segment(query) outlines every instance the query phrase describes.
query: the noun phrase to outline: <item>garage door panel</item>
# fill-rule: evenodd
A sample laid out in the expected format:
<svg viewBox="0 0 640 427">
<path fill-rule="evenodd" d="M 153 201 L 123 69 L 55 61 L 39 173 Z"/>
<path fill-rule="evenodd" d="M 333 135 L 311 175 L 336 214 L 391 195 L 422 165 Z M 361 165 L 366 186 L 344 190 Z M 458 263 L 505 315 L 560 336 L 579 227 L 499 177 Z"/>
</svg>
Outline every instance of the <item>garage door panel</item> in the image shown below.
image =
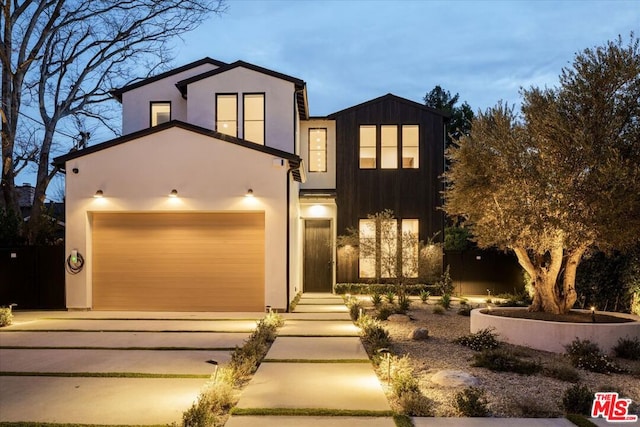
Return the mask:
<svg viewBox="0 0 640 427">
<path fill-rule="evenodd" d="M 262 311 L 264 307 L 264 213 L 95 213 L 93 219 L 93 305 L 95 309 L 198 311 Z"/>
</svg>

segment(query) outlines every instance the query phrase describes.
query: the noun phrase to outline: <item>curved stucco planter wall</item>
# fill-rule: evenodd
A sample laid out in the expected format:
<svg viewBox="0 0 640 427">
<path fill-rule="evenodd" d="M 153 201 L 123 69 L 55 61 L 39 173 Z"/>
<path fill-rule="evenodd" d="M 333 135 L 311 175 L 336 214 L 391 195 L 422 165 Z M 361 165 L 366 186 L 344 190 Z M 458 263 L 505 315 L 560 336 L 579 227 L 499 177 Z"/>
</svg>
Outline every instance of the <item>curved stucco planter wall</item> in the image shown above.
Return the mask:
<svg viewBox="0 0 640 427">
<path fill-rule="evenodd" d="M 470 325 L 472 334 L 486 328 L 493 328 L 500 341 L 546 351 L 561 353 L 565 352 L 564 346 L 570 343 L 577 338 L 589 340 L 598 344 L 603 351 L 608 353 L 617 343 L 619 338 L 629 338 L 640 337 L 640 318 L 637 316 L 619 313 L 615 313 L 616 316 L 633 319 L 633 322 L 619 323 L 578 323 L 556 322 L 503 317 L 485 314 L 480 311 L 485 309 L 474 309 L 471 313 Z M 512 310 L 526 310 L 526 308 L 508 308 Z"/>
</svg>

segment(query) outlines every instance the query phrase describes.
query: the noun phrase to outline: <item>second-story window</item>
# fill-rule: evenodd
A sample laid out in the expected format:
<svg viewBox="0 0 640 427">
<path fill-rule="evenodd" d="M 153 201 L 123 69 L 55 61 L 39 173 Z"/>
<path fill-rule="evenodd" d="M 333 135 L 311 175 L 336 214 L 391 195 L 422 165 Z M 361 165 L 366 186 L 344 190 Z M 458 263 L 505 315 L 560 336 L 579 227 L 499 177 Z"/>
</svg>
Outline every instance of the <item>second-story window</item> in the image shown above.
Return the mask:
<svg viewBox="0 0 640 427">
<path fill-rule="evenodd" d="M 364 125 L 360 126 L 359 135 L 360 139 L 359 143 L 360 149 L 359 163 L 361 169 L 374 169 L 377 167 L 376 154 L 376 125 Z"/>
<path fill-rule="evenodd" d="M 402 168 L 409 169 L 413 168 L 415 169 L 419 168 L 419 125 L 402 125 Z"/>
<path fill-rule="evenodd" d="M 327 172 L 327 129 L 323 128 L 313 128 L 309 130 L 309 172 Z"/>
<path fill-rule="evenodd" d="M 237 116 L 238 112 L 237 105 L 237 94 L 216 94 L 216 131 L 230 136 L 237 137 Z"/>
<path fill-rule="evenodd" d="M 167 122 L 171 120 L 171 102 L 151 102 L 151 118 L 150 123 L 152 127 Z"/>
<path fill-rule="evenodd" d="M 381 169 L 396 169 L 398 166 L 398 127 L 395 125 L 383 125 L 381 128 Z"/>
<path fill-rule="evenodd" d="M 264 145 L 265 141 L 265 94 L 244 94 L 243 97 L 244 134 L 243 138 L 248 141 Z"/>
</svg>

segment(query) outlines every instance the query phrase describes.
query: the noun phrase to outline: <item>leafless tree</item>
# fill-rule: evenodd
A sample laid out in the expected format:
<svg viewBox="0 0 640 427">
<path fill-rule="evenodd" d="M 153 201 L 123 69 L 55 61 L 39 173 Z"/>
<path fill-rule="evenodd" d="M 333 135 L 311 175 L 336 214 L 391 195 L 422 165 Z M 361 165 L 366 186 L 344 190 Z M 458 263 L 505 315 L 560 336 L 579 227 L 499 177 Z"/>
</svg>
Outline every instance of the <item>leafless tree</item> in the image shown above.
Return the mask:
<svg viewBox="0 0 640 427">
<path fill-rule="evenodd" d="M 84 128 L 75 135 L 61 131 L 67 126 L 87 121 L 110 127 L 114 106 L 110 104 L 110 90 L 148 76 L 165 67 L 173 53 L 172 40 L 195 28 L 213 14 L 221 14 L 227 9 L 223 0 L 2 0 L 2 42 L 0 46 L 0 58 L 2 69 L 2 173 L 0 205 L 8 211 L 19 212 L 14 181 L 17 174 L 27 163 L 35 162 L 37 169 L 34 204 L 29 225 L 24 233 L 28 238 L 36 232 L 32 229 L 41 213 L 48 184 L 58 171 L 50 163 L 52 151 L 63 152 L 73 145 L 87 141 L 89 134 Z M 41 124 L 37 130 L 37 138 L 20 138 L 29 117 L 23 110 L 31 105 Z"/>
</svg>

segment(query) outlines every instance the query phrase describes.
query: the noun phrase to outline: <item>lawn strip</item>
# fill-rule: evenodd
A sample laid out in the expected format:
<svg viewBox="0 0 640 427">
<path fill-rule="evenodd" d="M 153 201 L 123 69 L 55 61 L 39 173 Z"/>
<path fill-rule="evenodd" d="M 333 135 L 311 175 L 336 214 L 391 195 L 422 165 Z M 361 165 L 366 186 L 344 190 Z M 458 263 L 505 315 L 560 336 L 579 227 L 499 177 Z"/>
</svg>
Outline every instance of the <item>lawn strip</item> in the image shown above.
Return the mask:
<svg viewBox="0 0 640 427">
<path fill-rule="evenodd" d="M 349 335 L 321 334 L 316 335 L 300 334 L 288 334 L 284 333 L 283 335 L 282 333 L 277 336 L 279 337 L 286 338 L 303 338 L 301 337 L 308 338 L 347 338 L 360 337 L 360 335 L 359 334 Z"/>
<path fill-rule="evenodd" d="M 414 425 L 413 421 L 410 416 L 399 414 L 394 414 L 393 417 L 396 427 L 414 427 Z"/>
<path fill-rule="evenodd" d="M 132 321 L 165 321 L 169 322 L 174 321 L 192 321 L 197 322 L 208 321 L 212 322 L 225 321 L 257 321 L 261 318 L 216 318 L 212 319 L 202 318 L 106 318 L 94 318 L 72 317 L 42 317 L 37 320 L 53 320 L 96 321 L 117 321 L 121 320 Z"/>
<path fill-rule="evenodd" d="M 0 421 L 0 427 L 166 427 L 166 424 L 142 425 L 133 425 L 129 424 L 115 425 L 89 424 L 67 423 L 58 423 L 36 422 L 19 421 L 5 422 Z"/>
<path fill-rule="evenodd" d="M 583 416 L 578 414 L 567 414 L 566 417 L 567 420 L 580 427 L 597 427 L 597 425 L 590 421 L 590 420 Z"/>
<path fill-rule="evenodd" d="M 248 415 L 277 416 L 341 416 L 364 417 L 392 417 L 395 413 L 392 411 L 358 410 L 321 408 L 238 408 L 236 407 L 231 409 L 230 414 L 236 416 Z"/>
<path fill-rule="evenodd" d="M 59 332 L 88 333 L 103 332 L 126 333 L 232 333 L 247 334 L 252 332 L 253 330 L 238 331 L 222 330 L 178 330 L 122 330 L 100 329 L 8 329 L 0 332 L 1 333 L 24 332 Z"/>
<path fill-rule="evenodd" d="M 372 363 L 370 359 L 265 359 L 261 362 L 272 363 L 305 363 L 328 364 L 337 364 L 360 363 Z"/>
<path fill-rule="evenodd" d="M 209 347 L 205 348 L 201 347 L 104 347 L 82 346 L 63 347 L 59 346 L 0 346 L 0 350 L 5 349 L 17 349 L 40 350 L 101 350 L 124 351 L 233 351 L 236 347 Z"/>
<path fill-rule="evenodd" d="M 154 378 L 177 379 L 207 379 L 211 377 L 211 375 L 195 374 L 165 374 L 143 373 L 115 372 L 22 372 L 0 371 L 0 376 L 23 377 L 75 377 L 98 378 Z"/>
</svg>

